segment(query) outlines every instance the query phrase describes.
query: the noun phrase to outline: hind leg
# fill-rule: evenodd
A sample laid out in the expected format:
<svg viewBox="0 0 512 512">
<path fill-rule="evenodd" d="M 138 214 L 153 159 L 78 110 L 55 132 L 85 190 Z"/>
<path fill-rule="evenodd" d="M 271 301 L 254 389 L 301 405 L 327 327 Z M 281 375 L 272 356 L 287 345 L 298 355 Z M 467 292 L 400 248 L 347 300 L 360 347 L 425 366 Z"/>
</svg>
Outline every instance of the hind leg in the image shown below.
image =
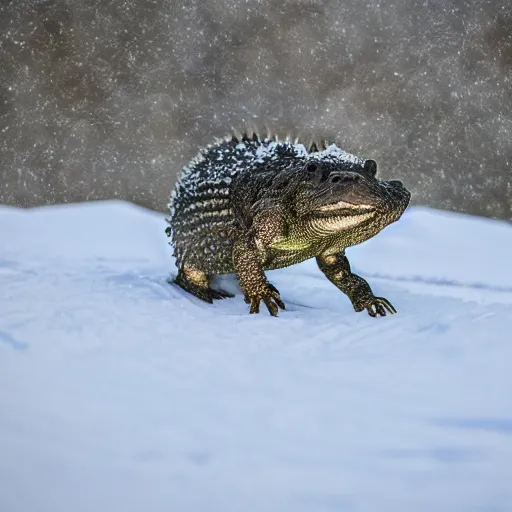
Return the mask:
<svg viewBox="0 0 512 512">
<path fill-rule="evenodd" d="M 233 295 L 223 290 L 216 290 L 210 287 L 208 275 L 205 272 L 185 264 L 179 271 L 177 276 L 173 282 L 188 292 L 200 299 L 209 303 L 212 303 L 214 299 L 220 299 L 233 297 Z"/>
</svg>

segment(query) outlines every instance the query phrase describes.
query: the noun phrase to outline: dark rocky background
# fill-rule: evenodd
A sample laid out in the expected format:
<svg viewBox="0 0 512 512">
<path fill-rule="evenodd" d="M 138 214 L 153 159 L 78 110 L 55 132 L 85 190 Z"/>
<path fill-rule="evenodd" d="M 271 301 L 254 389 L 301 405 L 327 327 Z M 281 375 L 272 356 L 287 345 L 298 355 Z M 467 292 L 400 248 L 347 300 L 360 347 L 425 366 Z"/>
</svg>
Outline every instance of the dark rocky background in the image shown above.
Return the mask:
<svg viewBox="0 0 512 512">
<path fill-rule="evenodd" d="M 402 179 L 414 192 L 415 203 L 512 220 L 512 3 L 508 0 L 326 0 L 199 0 L 191 1 L 141 0 L 99 1 L 87 0 L 0 0 L 0 202 L 23 206 L 120 197 L 162 211 L 177 172 L 206 143 L 251 120 L 280 130 L 328 136 L 338 141 L 344 149 L 378 161 L 381 174 Z"/>
</svg>

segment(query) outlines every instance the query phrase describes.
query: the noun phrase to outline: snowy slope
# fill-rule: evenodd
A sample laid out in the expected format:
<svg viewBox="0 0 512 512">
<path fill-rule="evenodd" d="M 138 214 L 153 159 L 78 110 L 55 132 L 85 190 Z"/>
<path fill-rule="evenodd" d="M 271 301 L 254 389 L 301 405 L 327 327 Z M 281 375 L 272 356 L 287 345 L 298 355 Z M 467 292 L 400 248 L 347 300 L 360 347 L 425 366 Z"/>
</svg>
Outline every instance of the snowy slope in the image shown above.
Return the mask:
<svg viewBox="0 0 512 512">
<path fill-rule="evenodd" d="M 125 203 L 109 202 L 22 210 L 0 207 L 0 512 L 215 511 L 223 512 L 384 511 L 512 511 L 512 227 L 503 223 L 412 207 L 403 218 L 374 239 L 347 252 L 355 269 L 369 280 L 376 294 L 387 296 L 400 312 L 395 316 L 376 319 L 354 313 L 347 298 L 337 291 L 310 262 L 268 274 L 289 308 L 276 319 L 264 314 L 250 316 L 238 290 L 236 298 L 206 305 L 165 282 L 173 266 L 161 216 Z"/>
</svg>

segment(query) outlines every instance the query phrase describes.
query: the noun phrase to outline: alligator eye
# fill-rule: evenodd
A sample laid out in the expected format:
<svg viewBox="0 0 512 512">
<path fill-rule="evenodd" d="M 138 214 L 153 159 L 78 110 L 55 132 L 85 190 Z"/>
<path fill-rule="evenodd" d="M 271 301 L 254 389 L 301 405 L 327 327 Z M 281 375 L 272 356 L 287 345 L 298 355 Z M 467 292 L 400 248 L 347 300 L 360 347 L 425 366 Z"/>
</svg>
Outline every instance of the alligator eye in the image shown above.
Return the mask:
<svg viewBox="0 0 512 512">
<path fill-rule="evenodd" d="M 317 164 L 313 162 L 311 162 L 307 164 L 306 169 L 309 172 L 315 172 L 318 168 Z"/>
<path fill-rule="evenodd" d="M 333 176 L 335 177 L 331 178 L 331 183 L 336 183 L 340 181 L 341 180 L 340 176 Z"/>
</svg>

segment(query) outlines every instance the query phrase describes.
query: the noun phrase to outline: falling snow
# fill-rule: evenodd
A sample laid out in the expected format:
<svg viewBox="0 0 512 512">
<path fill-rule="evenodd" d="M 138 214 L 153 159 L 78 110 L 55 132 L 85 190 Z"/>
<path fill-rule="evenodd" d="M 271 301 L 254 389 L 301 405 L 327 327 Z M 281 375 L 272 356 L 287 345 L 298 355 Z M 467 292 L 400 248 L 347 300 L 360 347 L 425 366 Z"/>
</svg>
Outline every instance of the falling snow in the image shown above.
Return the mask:
<svg viewBox="0 0 512 512">
<path fill-rule="evenodd" d="M 324 136 L 350 153 L 377 160 L 382 177 L 398 177 L 414 192 L 412 202 L 512 220 L 512 191 L 509 182 L 512 159 L 512 4 L 507 0 L 430 1 L 288 0 L 241 1 L 237 0 L 122 0 L 118 2 L 84 2 L 77 0 L 15 0 L 0 3 L 0 202 L 24 206 L 107 198 L 122 198 L 163 211 L 178 172 L 202 148 L 231 129 L 251 121 L 284 134 Z"/>
</svg>

